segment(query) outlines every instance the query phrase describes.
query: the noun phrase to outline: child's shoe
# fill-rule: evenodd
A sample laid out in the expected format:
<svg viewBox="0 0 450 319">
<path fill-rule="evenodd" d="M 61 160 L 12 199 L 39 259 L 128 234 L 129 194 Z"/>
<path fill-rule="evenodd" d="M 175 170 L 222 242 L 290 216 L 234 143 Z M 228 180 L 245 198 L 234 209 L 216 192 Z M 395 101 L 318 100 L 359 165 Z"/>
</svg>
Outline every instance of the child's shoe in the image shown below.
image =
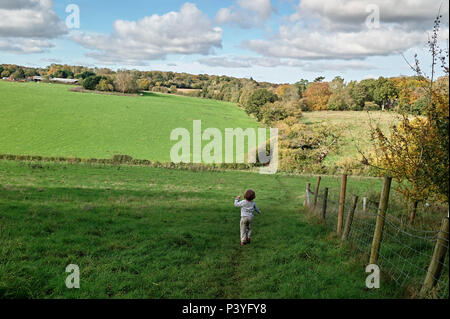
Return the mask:
<svg viewBox="0 0 450 319">
<path fill-rule="evenodd" d="M 247 243 L 241 242 L 241 246 L 245 246 L 246 244 Z"/>
<path fill-rule="evenodd" d="M 250 238 L 247 238 L 247 244 L 250 244 L 251 242 Z"/>
</svg>

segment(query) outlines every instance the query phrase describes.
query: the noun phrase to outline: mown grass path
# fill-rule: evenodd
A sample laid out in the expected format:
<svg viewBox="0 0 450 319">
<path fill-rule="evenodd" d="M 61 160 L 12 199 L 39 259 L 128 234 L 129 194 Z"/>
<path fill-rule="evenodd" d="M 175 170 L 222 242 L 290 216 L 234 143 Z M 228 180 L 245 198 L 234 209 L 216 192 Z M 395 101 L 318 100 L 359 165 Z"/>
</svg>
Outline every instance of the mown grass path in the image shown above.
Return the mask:
<svg viewBox="0 0 450 319">
<path fill-rule="evenodd" d="M 349 251 L 327 233 L 323 226 L 309 222 L 302 208 L 303 190 L 310 178 L 278 175 L 268 176 L 242 172 L 196 172 L 137 167 L 118 167 L 96 165 L 32 164 L 2 161 L 0 167 L 0 297 L 21 298 L 374 298 L 398 296 L 396 287 L 383 282 L 382 290 L 368 291 L 365 287 L 365 265 Z M 233 199 L 250 187 L 256 190 L 258 203 L 263 213 L 255 218 L 254 235 L 251 245 L 244 247 L 239 246 L 239 209 L 233 208 Z M 65 267 L 71 263 L 79 265 L 81 272 L 81 290 L 68 290 L 65 286 Z M 360 188 L 370 187 L 374 181 L 360 181 Z M 339 183 L 331 177 L 324 182 Z"/>
</svg>

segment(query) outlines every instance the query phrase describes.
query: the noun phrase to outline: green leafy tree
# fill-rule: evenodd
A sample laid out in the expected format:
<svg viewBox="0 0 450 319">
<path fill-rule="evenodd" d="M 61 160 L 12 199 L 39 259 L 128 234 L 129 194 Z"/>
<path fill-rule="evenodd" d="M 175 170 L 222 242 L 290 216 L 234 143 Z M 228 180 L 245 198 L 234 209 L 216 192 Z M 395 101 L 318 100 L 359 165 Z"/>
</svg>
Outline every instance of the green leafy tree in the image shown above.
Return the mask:
<svg viewBox="0 0 450 319">
<path fill-rule="evenodd" d="M 58 69 L 53 75 L 54 77 L 59 78 L 73 78 L 74 75 L 72 71 L 64 69 Z"/>
<path fill-rule="evenodd" d="M 6 70 L 6 69 L 2 71 L 1 76 L 2 77 L 9 77 L 10 75 L 10 74 L 9 70 Z"/>
<path fill-rule="evenodd" d="M 394 81 L 387 79 L 381 76 L 376 83 L 376 86 L 374 92 L 374 102 L 381 106 L 383 110 L 389 107 L 393 106 L 395 100 L 398 96 L 398 90 L 396 86 Z"/>
<path fill-rule="evenodd" d="M 366 79 L 359 82 L 353 82 L 349 83 L 350 90 L 350 94 L 353 101 L 351 108 L 355 110 L 362 110 L 367 102 L 373 102 L 374 91 L 376 86 L 376 80 L 372 79 Z"/>
<path fill-rule="evenodd" d="M 338 76 L 330 83 L 330 89 L 331 95 L 328 101 L 327 105 L 328 109 L 333 110 L 345 110 L 349 109 L 349 107 L 353 102 L 351 98 L 349 90 L 345 84 L 344 79 Z"/>
<path fill-rule="evenodd" d="M 87 90 L 95 90 L 97 86 L 100 82 L 102 79 L 102 77 L 93 75 L 95 76 L 90 76 L 83 80 L 82 83 L 83 88 Z"/>
<path fill-rule="evenodd" d="M 261 108 L 267 103 L 272 103 L 278 100 L 278 98 L 276 94 L 266 89 L 258 89 L 252 93 L 249 98 L 247 102 L 245 110 L 249 114 L 253 114 L 260 122 L 263 116 L 261 112 Z"/>
<path fill-rule="evenodd" d="M 17 80 L 20 80 L 25 78 L 25 74 L 22 68 L 18 68 L 13 74 L 12 72 L 12 77 Z"/>
<path fill-rule="evenodd" d="M 94 76 L 97 74 L 91 71 L 84 71 L 84 72 L 77 74 L 75 77 L 79 79 L 83 79 L 83 80 L 89 77 Z"/>
<path fill-rule="evenodd" d="M 27 77 L 31 77 L 36 75 L 37 74 L 37 70 L 33 68 L 28 68 L 23 72 L 25 72 L 25 76 Z"/>
<path fill-rule="evenodd" d="M 306 90 L 309 84 L 309 81 L 305 79 L 301 79 L 300 81 L 294 84 L 298 89 L 299 98 L 302 98 L 303 96 L 303 94 Z"/>
</svg>

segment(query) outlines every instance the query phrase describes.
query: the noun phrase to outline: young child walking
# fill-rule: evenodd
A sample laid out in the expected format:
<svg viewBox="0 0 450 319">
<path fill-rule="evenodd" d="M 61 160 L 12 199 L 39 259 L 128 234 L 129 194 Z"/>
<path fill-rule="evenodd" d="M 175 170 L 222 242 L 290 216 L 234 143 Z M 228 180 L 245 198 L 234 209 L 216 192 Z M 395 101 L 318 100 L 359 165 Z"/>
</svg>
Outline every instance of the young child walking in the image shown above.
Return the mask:
<svg viewBox="0 0 450 319">
<path fill-rule="evenodd" d="M 256 211 L 259 215 L 261 212 L 254 201 L 256 197 L 255 191 L 250 189 L 245 192 L 244 196 L 245 200 L 240 201 L 241 197 L 240 195 L 235 199 L 234 206 L 241 208 L 240 235 L 241 239 L 241 246 L 245 246 L 246 244 L 250 244 L 251 240 L 252 229 L 252 225 L 254 216 L 253 212 Z"/>
</svg>

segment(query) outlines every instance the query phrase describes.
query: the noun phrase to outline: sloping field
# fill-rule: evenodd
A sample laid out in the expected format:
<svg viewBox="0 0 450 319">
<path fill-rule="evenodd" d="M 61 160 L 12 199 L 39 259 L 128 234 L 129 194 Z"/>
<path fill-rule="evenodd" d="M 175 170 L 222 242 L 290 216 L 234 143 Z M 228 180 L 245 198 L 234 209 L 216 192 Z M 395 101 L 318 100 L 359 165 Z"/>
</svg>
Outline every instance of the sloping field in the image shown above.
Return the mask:
<svg viewBox="0 0 450 319">
<path fill-rule="evenodd" d="M 367 112 L 361 111 L 321 111 L 317 112 L 304 112 L 301 122 L 306 124 L 323 123 L 328 126 L 333 127 L 338 127 L 342 128 L 341 146 L 338 152 L 331 153 L 325 160 L 325 164 L 331 164 L 336 162 L 343 158 L 354 158 L 359 156 L 359 149 L 365 152 L 372 148 L 373 144 L 370 139 L 371 127 L 379 127 L 384 131 L 399 121 L 400 115 L 396 113 L 387 111 L 371 111 Z"/>
<path fill-rule="evenodd" d="M 331 238 L 325 226 L 311 223 L 307 220 L 302 206 L 305 183 L 312 182 L 314 178 L 234 172 L 199 172 L 123 166 L 119 169 L 113 166 L 27 163 L 0 161 L 0 298 L 295 298 L 371 298 L 402 297 L 396 284 L 382 280 L 382 289 L 368 290 L 365 286 L 366 277 L 364 259 L 341 245 L 339 241 Z M 256 217 L 251 245 L 240 248 L 239 229 L 240 211 L 232 206 L 235 196 L 244 192 L 249 187 L 255 188 L 262 215 Z M 67 289 L 65 285 L 67 274 L 65 270 L 70 263 L 80 266 L 80 289 Z M 357 179 L 349 185 L 363 189 L 381 185 L 379 180 Z M 325 177 L 323 183 L 339 186 L 339 179 Z"/>
<path fill-rule="evenodd" d="M 175 142 L 170 142 L 170 133 L 177 128 L 187 128 L 192 134 L 193 120 L 202 120 L 202 130 L 210 127 L 220 129 L 223 133 L 225 128 L 257 128 L 259 124 L 240 109 L 233 104 L 219 101 L 195 98 L 147 93 L 143 96 L 119 96 L 69 92 L 70 86 L 40 83 L 16 83 L 0 81 L 0 153 L 4 154 L 96 158 L 110 158 L 114 155 L 129 155 L 134 158 L 165 162 L 170 162 L 170 151 Z"/>
</svg>

